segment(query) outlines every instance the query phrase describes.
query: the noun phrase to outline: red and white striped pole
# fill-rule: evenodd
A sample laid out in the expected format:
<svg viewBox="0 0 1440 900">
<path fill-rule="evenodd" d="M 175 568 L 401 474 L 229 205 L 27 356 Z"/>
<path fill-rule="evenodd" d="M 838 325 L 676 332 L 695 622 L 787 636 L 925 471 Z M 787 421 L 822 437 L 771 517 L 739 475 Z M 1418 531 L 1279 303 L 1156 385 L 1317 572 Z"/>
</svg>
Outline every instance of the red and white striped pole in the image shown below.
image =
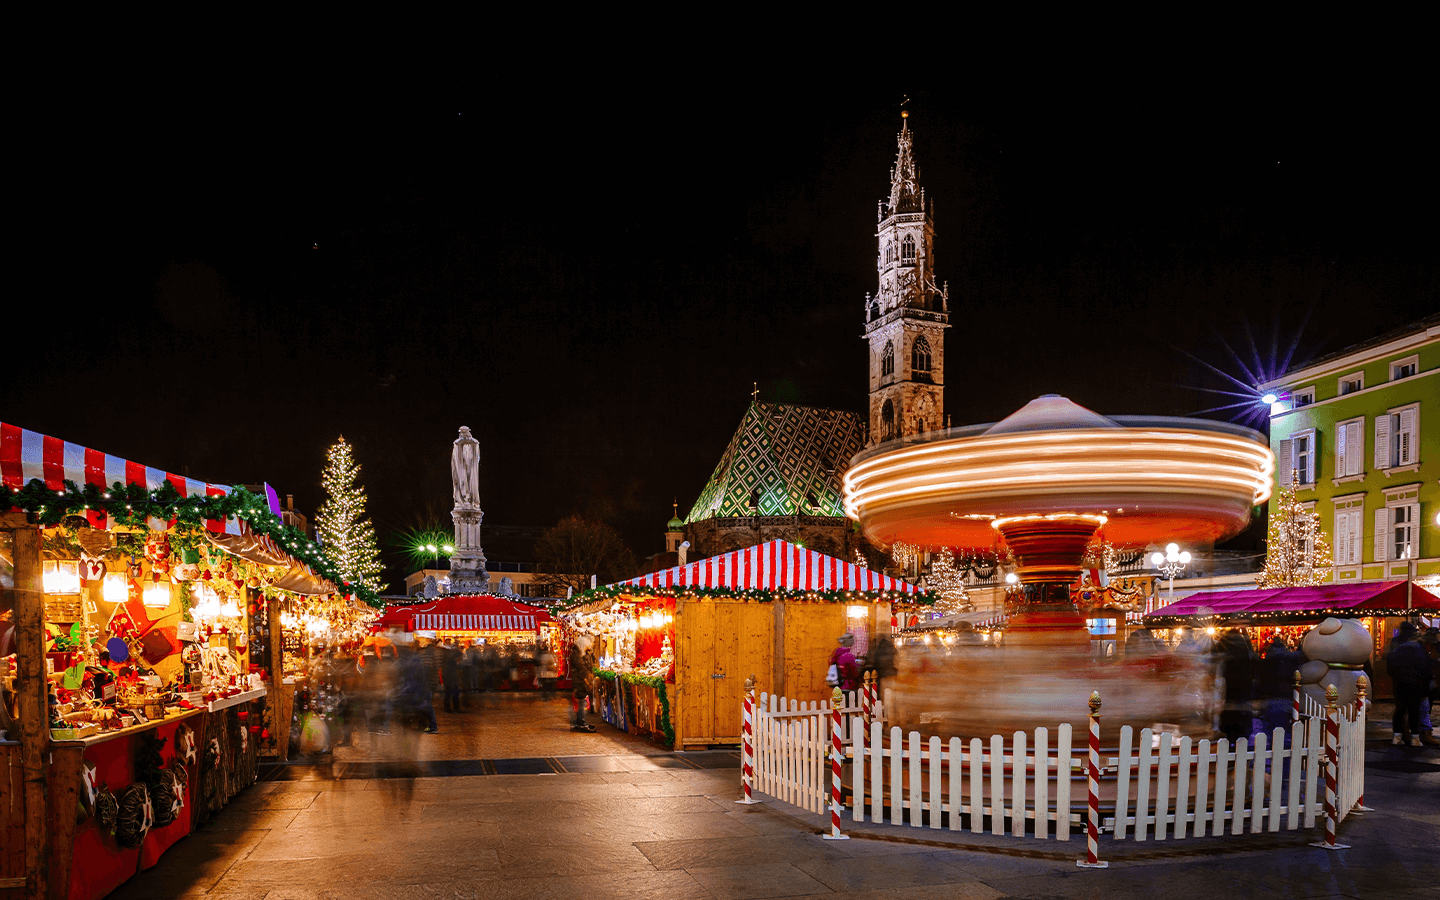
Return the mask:
<svg viewBox="0 0 1440 900">
<path fill-rule="evenodd" d="M 1294 674 L 1293 682 L 1292 703 L 1292 724 L 1299 723 L 1301 716 L 1301 675 L 1298 669 Z"/>
<path fill-rule="evenodd" d="M 874 671 L 865 671 L 860 696 L 861 716 L 867 726 L 873 721 L 873 705 Z"/>
<path fill-rule="evenodd" d="M 1108 862 L 1100 861 L 1098 857 L 1099 809 L 1098 784 L 1100 771 L 1099 760 L 1099 726 L 1101 699 L 1097 691 L 1093 691 L 1089 700 L 1089 737 L 1088 792 L 1087 853 L 1085 860 L 1077 860 L 1077 866 L 1084 868 L 1108 868 Z"/>
<path fill-rule="evenodd" d="M 827 840 L 849 840 L 848 836 L 841 834 L 841 809 L 843 796 L 842 773 L 842 717 L 841 708 L 845 699 L 838 685 L 832 693 L 831 719 L 832 741 L 831 753 L 832 789 L 830 808 L 831 814 L 831 833 L 822 836 Z"/>
<path fill-rule="evenodd" d="M 745 683 L 744 687 L 742 735 L 742 780 L 743 798 L 734 802 L 742 804 L 755 804 L 763 802 L 752 797 L 754 777 L 754 719 L 755 677 L 752 673 Z"/>
<path fill-rule="evenodd" d="M 1324 841 L 1311 844 L 1325 849 L 1347 849 L 1349 845 L 1336 844 L 1336 830 L 1338 822 L 1337 797 L 1338 753 L 1338 691 L 1333 684 L 1326 687 L 1326 711 L 1324 745 L 1325 752 Z"/>
</svg>

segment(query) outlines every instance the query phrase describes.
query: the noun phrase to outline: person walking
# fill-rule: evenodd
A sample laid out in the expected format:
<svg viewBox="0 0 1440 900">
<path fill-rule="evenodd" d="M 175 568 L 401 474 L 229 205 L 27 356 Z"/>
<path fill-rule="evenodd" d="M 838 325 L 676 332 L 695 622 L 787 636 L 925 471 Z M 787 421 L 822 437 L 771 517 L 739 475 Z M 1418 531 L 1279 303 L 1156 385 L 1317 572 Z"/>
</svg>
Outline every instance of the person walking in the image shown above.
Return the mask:
<svg viewBox="0 0 1440 900">
<path fill-rule="evenodd" d="M 832 651 L 829 660 L 831 671 L 827 676 L 827 684 L 840 687 L 842 691 L 856 691 L 860 684 L 860 667 L 851 649 L 854 644 L 854 635 L 847 632 L 837 639 L 838 646 Z"/>
<path fill-rule="evenodd" d="M 587 723 L 585 717 L 585 706 L 588 699 L 588 668 L 585 664 L 583 653 L 578 644 L 572 644 L 568 658 L 567 672 L 572 683 L 572 716 L 571 731 L 594 733 L 595 728 Z"/>
<path fill-rule="evenodd" d="M 548 646 L 540 649 L 537 655 L 537 667 L 542 701 L 547 702 L 554 699 L 556 682 L 558 675 L 558 660 Z"/>
<path fill-rule="evenodd" d="M 492 709 L 498 709 L 500 703 L 498 693 L 499 682 L 502 678 L 505 663 L 496 645 L 492 642 L 486 642 L 481 654 L 481 665 L 484 687 L 487 697 L 487 706 Z"/>
<path fill-rule="evenodd" d="M 1429 691 L 1431 674 L 1431 660 L 1418 639 L 1420 631 L 1412 621 L 1405 621 L 1400 626 L 1386 656 L 1386 663 L 1395 693 L 1395 709 L 1392 721 L 1393 744 L 1402 745 L 1407 742 L 1412 746 L 1419 747 L 1423 745 L 1420 718 L 1421 703 Z"/>
<path fill-rule="evenodd" d="M 479 692 L 481 675 L 481 648 L 478 641 L 472 640 L 464 652 L 463 673 L 466 694 L 465 704 L 468 709 L 472 702 L 471 697 Z"/>
<path fill-rule="evenodd" d="M 441 670 L 444 692 L 444 711 L 460 713 L 462 652 L 452 637 L 442 645 Z"/>
</svg>

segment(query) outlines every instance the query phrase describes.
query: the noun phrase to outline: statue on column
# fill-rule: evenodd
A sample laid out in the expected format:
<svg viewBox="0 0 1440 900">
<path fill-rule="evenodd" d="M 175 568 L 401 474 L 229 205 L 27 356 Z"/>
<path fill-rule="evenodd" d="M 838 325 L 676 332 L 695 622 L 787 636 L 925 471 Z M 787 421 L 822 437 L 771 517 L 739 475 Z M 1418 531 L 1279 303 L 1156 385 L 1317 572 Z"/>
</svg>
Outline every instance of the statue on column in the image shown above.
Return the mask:
<svg viewBox="0 0 1440 900">
<path fill-rule="evenodd" d="M 450 589 L 452 593 L 479 592 L 484 590 L 489 578 L 481 543 L 481 526 L 483 515 L 478 496 L 478 487 L 480 452 L 479 443 L 473 436 L 468 426 L 462 426 L 452 448 L 452 480 L 454 536 L 455 549 L 451 557 Z"/>
</svg>

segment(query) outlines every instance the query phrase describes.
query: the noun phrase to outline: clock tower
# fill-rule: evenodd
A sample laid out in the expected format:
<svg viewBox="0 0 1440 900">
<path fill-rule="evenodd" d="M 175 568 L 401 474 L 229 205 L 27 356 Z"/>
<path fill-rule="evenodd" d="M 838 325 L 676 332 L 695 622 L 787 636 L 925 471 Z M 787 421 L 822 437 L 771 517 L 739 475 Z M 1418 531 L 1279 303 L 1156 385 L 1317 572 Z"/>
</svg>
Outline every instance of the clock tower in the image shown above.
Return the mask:
<svg viewBox="0 0 1440 900">
<path fill-rule="evenodd" d="M 933 264 L 933 203 L 928 209 L 913 155 L 912 134 L 908 129 L 908 113 L 902 111 L 902 126 L 888 200 L 881 200 L 878 210 L 878 293 L 866 296 L 865 337 L 869 344 L 869 446 L 943 428 L 943 341 L 949 318 L 947 289 L 935 282 Z"/>
</svg>

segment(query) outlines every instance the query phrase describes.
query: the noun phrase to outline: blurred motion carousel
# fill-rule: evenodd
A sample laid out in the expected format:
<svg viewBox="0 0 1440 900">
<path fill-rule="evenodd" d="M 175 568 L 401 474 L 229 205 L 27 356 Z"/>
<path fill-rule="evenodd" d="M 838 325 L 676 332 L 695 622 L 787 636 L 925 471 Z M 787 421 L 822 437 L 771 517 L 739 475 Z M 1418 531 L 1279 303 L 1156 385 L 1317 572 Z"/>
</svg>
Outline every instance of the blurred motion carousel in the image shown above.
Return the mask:
<svg viewBox="0 0 1440 900">
<path fill-rule="evenodd" d="M 1034 400 L 999 423 L 946 430 L 880 445 L 856 457 L 845 479 L 846 508 L 872 542 L 991 552 L 1014 559 L 1013 605 L 1003 640 L 939 642 L 907 646 L 886 688 L 888 722 L 925 735 L 980 737 L 1067 723 L 1086 729 L 1087 698 L 1097 689 L 1105 700 L 1101 742 L 1113 745 L 1120 726 L 1128 724 L 1182 735 L 1211 736 L 1217 706 L 1212 665 L 1205 655 L 1134 640 L 1120 659 L 1094 659 L 1084 614 L 1070 592 L 1099 542 L 1116 549 L 1142 548 L 1158 539 L 1194 545 L 1222 540 L 1246 527 L 1253 507 L 1269 499 L 1275 460 L 1260 433 L 1226 423 L 1173 417 L 1104 417 L 1055 394 Z"/>
</svg>

